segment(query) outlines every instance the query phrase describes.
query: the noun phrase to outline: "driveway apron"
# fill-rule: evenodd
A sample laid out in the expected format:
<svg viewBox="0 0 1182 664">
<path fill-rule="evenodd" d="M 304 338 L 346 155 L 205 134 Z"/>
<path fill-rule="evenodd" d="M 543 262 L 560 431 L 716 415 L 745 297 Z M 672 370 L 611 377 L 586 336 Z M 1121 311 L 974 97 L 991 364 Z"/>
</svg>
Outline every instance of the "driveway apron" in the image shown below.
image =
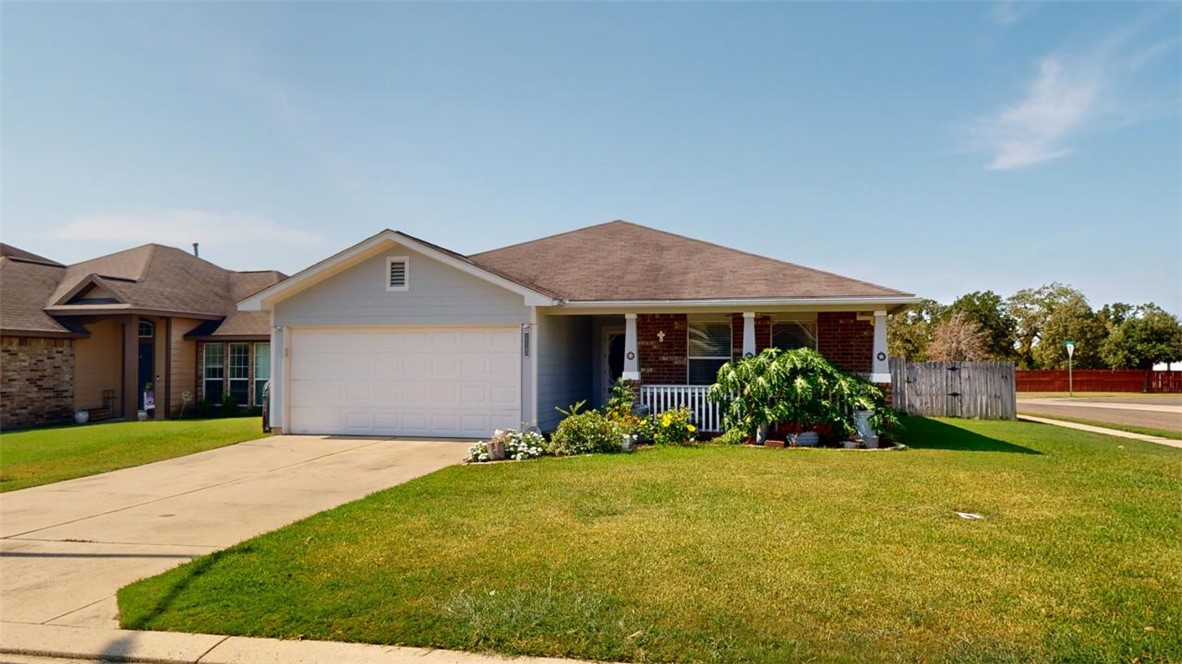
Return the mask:
<svg viewBox="0 0 1182 664">
<path fill-rule="evenodd" d="M 126 584 L 305 517 L 461 461 L 466 447 L 458 442 L 310 436 L 276 436 L 151 464 L 0 495 L 0 621 L 113 629 L 117 627 L 116 591 Z"/>
</svg>

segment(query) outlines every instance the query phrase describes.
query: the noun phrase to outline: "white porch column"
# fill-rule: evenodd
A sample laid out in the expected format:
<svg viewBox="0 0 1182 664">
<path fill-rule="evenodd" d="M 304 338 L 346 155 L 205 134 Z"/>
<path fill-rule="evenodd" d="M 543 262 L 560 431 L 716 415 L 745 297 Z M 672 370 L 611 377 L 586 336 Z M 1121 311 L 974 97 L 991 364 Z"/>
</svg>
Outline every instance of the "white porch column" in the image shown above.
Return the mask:
<svg viewBox="0 0 1182 664">
<path fill-rule="evenodd" d="M 637 315 L 633 313 L 626 313 L 625 318 L 625 335 L 624 362 L 622 376 L 625 380 L 640 381 L 640 376 L 638 357 L 637 330 Z"/>
<path fill-rule="evenodd" d="M 753 312 L 743 312 L 743 331 L 742 356 L 745 358 L 754 356 L 756 351 L 755 328 L 755 318 L 756 314 Z"/>
<path fill-rule="evenodd" d="M 888 359 L 887 344 L 887 311 L 874 311 L 874 327 L 872 373 L 869 380 L 874 383 L 889 383 L 891 378 Z"/>
</svg>

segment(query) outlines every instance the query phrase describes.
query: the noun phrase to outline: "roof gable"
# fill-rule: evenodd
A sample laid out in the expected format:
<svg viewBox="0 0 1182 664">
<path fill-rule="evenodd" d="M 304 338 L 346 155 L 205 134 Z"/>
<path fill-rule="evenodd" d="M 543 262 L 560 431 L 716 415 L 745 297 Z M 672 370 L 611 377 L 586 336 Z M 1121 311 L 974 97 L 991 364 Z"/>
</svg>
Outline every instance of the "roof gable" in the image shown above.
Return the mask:
<svg viewBox="0 0 1182 664">
<path fill-rule="evenodd" d="M 478 265 L 462 255 L 397 231 L 386 229 L 294 275 L 239 302 L 238 308 L 242 311 L 256 311 L 269 310 L 275 303 L 294 296 L 334 276 L 359 265 L 397 245 L 407 248 L 454 269 L 523 296 L 527 304 L 536 305 L 554 304 L 554 299 L 542 289 L 530 286 Z"/>
<path fill-rule="evenodd" d="M 911 298 L 911 294 L 862 281 L 623 221 L 606 223 L 470 256 L 473 263 L 503 274 L 523 284 L 544 288 L 570 301 L 643 301 L 776 299 Z"/>
</svg>

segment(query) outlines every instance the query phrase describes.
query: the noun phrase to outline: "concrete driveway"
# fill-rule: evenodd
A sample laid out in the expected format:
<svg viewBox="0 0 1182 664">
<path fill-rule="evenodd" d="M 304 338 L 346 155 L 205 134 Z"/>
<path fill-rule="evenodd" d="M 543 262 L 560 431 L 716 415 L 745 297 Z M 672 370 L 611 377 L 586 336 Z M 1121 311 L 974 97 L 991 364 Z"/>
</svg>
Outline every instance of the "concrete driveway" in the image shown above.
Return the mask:
<svg viewBox="0 0 1182 664">
<path fill-rule="evenodd" d="M 2 494 L 0 504 L 0 621 L 102 628 L 117 628 L 116 591 L 123 585 L 300 519 L 461 461 L 467 448 L 460 442 L 307 436 L 277 436 L 138 467 Z"/>
</svg>

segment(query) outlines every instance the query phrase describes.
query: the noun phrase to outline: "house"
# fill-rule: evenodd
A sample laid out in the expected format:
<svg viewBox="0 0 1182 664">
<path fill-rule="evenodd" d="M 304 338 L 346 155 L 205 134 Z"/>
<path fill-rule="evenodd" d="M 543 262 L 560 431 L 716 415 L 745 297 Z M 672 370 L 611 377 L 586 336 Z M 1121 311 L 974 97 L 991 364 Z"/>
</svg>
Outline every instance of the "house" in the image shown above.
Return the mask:
<svg viewBox="0 0 1182 664">
<path fill-rule="evenodd" d="M 175 416 L 189 394 L 189 413 L 202 397 L 218 402 L 228 393 L 244 406 L 259 404 L 262 386 L 269 377 L 270 344 L 269 316 L 238 311 L 235 305 L 240 300 L 286 277 L 276 271 L 244 272 L 229 271 L 178 248 L 149 244 L 68 266 L 8 245 L 0 245 L 0 427 L 26 426 L 71 420 L 75 411 L 86 410 L 96 419 L 111 417 L 135 418 L 148 390 L 155 397 L 154 417 Z"/>
<path fill-rule="evenodd" d="M 240 302 L 239 310 L 269 314 L 272 332 L 271 425 L 290 433 L 456 437 L 486 437 L 495 429 L 531 423 L 551 431 L 561 417 L 555 410 L 585 399 L 591 407 L 602 404 L 613 381 L 620 376 L 638 383 L 640 399 L 656 411 L 686 404 L 706 431 L 720 428 L 717 407 L 705 402 L 705 392 L 722 363 L 770 347 L 814 347 L 840 367 L 888 384 L 886 316 L 918 300 L 912 294 L 622 221 L 615 221 L 466 257 L 401 232 L 385 230 Z"/>
</svg>

